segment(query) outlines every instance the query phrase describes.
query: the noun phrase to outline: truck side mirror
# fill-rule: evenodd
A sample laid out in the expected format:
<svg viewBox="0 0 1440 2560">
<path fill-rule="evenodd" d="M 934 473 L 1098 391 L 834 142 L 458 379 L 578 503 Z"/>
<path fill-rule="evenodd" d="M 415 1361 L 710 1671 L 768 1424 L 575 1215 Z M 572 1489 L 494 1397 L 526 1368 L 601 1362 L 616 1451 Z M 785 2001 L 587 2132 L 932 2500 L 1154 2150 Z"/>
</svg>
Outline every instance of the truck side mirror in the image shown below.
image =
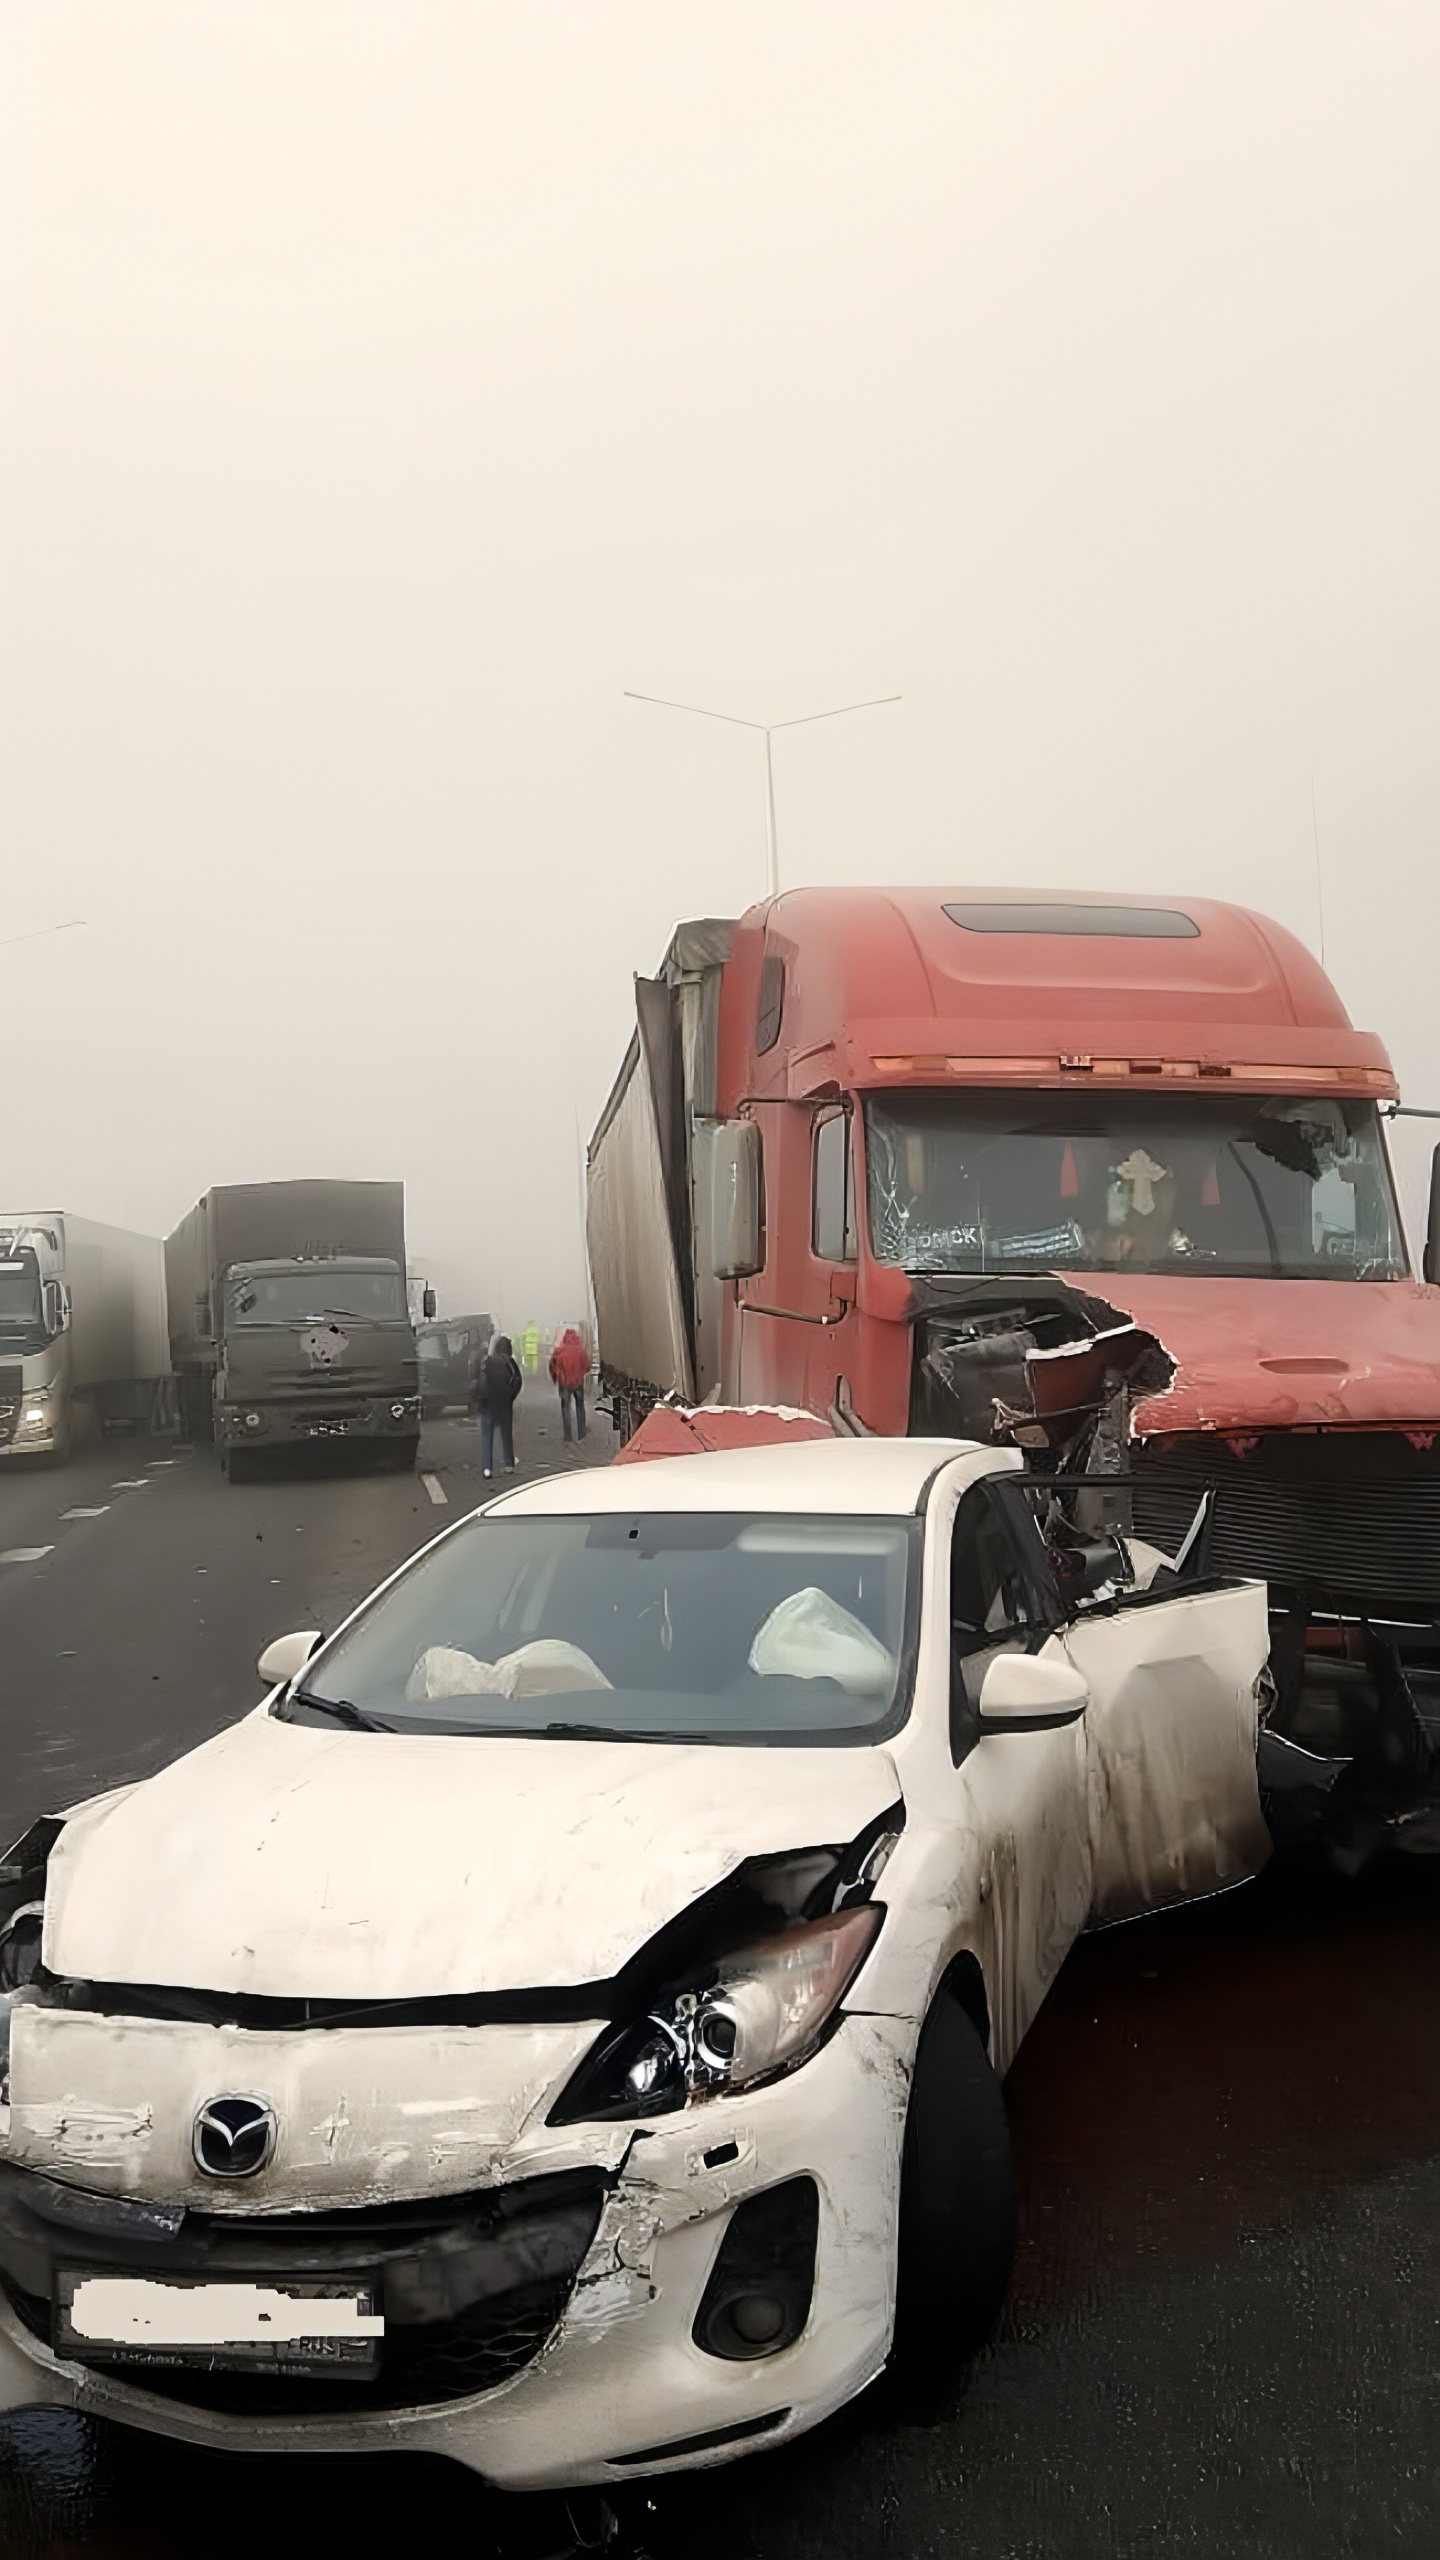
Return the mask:
<svg viewBox="0 0 1440 2560">
<path fill-rule="evenodd" d="M 426 1287 L 423 1292 L 421 1304 L 423 1321 L 430 1321 L 435 1318 L 437 1310 L 437 1297 L 434 1288 Z"/>
<path fill-rule="evenodd" d="M 1432 1156 L 1431 1175 L 1428 1206 L 1427 1229 L 1422 1268 L 1425 1281 L 1433 1285 L 1440 1281 L 1440 1146 L 1436 1146 Z"/>
<path fill-rule="evenodd" d="M 70 1316 L 68 1296 L 63 1284 L 54 1280 L 46 1280 L 43 1285 L 43 1307 L 46 1332 L 53 1339 L 68 1330 Z"/>
<path fill-rule="evenodd" d="M 712 1269 L 717 1279 L 748 1277 L 762 1267 L 762 1175 L 761 1134 L 757 1124 L 747 1119 L 718 1122 L 714 1127 L 711 1170 L 711 1215 Z"/>
</svg>

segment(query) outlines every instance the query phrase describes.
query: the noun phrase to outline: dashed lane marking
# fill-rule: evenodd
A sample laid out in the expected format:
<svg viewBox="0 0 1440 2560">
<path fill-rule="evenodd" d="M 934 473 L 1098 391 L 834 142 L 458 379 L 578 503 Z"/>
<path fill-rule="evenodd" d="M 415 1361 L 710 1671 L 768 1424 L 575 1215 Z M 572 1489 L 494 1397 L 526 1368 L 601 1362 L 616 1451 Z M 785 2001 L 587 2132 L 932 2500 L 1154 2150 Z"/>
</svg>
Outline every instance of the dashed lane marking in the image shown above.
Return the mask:
<svg viewBox="0 0 1440 2560">
<path fill-rule="evenodd" d="M 24 1564 L 38 1561 L 53 1551 L 53 1543 L 39 1546 L 14 1548 L 0 1552 L 0 1564 Z"/>
<path fill-rule="evenodd" d="M 102 1516 L 112 1507 L 107 1504 L 94 1506 L 75 1506 L 63 1512 L 59 1515 L 62 1520 L 90 1519 Z"/>
<path fill-rule="evenodd" d="M 436 1474 L 426 1473 L 420 1477 L 431 1503 L 438 1506 L 448 1505 L 448 1497 Z"/>
<path fill-rule="evenodd" d="M 112 1484 L 110 1490 L 147 1489 L 149 1480 L 147 1476 L 136 1479 L 129 1479 L 115 1480 Z"/>
</svg>

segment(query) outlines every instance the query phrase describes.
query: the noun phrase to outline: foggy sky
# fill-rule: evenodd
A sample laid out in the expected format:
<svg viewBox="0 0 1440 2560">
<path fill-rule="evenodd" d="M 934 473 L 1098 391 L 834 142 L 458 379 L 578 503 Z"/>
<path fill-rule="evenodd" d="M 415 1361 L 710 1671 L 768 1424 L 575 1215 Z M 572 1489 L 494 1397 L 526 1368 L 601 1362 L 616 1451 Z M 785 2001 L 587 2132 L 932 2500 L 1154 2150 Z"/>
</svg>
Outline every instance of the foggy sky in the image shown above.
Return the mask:
<svg viewBox="0 0 1440 2560">
<path fill-rule="evenodd" d="M 578 1155 L 629 1036 L 632 971 L 652 969 L 678 916 L 737 912 L 764 889 L 763 763 L 757 738 L 623 700 L 626 686 L 769 720 L 899 690 L 903 702 L 775 742 L 782 880 L 1087 886 L 1242 898 L 1324 947 L 1353 1017 L 1387 1036 L 1410 1101 L 1440 1105 L 1436 238 L 1440 17 L 1431 0 L 714 0 L 206 0 L 11 0 L 4 12 L 4 935 L 89 919 L 0 953 L 3 1205 L 57 1205 L 163 1232 L 212 1181 L 318 1173 L 405 1177 L 412 1249 L 453 1309 L 475 1299 L 512 1323 L 581 1309 Z M 1403 1134 L 1410 1205 L 1436 1129 Z"/>
</svg>

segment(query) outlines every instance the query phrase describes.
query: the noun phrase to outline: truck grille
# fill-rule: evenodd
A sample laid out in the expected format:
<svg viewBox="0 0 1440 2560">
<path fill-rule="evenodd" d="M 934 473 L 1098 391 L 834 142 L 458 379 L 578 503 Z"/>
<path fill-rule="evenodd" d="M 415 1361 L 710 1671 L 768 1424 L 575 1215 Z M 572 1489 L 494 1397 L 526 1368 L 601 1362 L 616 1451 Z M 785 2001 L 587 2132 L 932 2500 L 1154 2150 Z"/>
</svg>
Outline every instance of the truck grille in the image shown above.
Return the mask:
<svg viewBox="0 0 1440 2560">
<path fill-rule="evenodd" d="M 1137 1449 L 1134 1524 L 1140 1534 L 1173 1552 L 1207 1486 L 1217 1489 L 1214 1558 L 1219 1568 L 1264 1578 L 1280 1596 L 1293 1595 L 1366 1613 L 1414 1617 L 1440 1611 L 1440 1444 L 1425 1450 L 1398 1432 L 1263 1433 L 1243 1452 L 1219 1434 L 1177 1438 Z"/>
<path fill-rule="evenodd" d="M 0 1446 L 13 1439 L 18 1421 L 23 1373 L 17 1364 L 0 1364 Z"/>
</svg>

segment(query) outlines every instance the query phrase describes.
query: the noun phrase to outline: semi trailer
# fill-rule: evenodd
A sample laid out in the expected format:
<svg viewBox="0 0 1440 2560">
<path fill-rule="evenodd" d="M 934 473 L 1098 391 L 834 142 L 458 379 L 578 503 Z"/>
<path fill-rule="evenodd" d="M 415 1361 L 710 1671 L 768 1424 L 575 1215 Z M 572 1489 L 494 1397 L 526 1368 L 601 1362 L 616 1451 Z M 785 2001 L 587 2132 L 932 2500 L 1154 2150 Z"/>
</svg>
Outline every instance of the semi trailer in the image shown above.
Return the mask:
<svg viewBox="0 0 1440 2560">
<path fill-rule="evenodd" d="M 344 1443 L 409 1469 L 414 1463 L 421 1429 L 416 1344 L 406 1302 L 403 1183 L 381 1181 L 303 1180 L 216 1186 L 205 1194 L 165 1242 L 171 1346 L 184 1425 L 193 1440 L 214 1440 L 223 1470 L 233 1480 L 255 1474 L 285 1451 L 321 1443 Z"/>
<path fill-rule="evenodd" d="M 793 891 L 728 920 L 681 924 L 655 977 L 636 981 L 636 1030 L 590 1145 L 587 1222 L 603 1386 L 626 1433 L 658 1399 L 800 1406 L 851 1432 L 956 1434 L 1024 1447 L 1033 1465 L 1090 1477 L 1096 1511 L 1175 1551 L 1194 1530 L 1216 1566 L 1269 1584 L 1274 1696 L 1266 1721 L 1265 1780 L 1275 1830 L 1357 1865 L 1381 1839 L 1440 1849 L 1440 1182 L 1433 1177 L 1423 1275 L 1410 1268 L 1384 1132 L 1399 1089 L 1380 1039 L 1354 1028 L 1325 973 L 1295 937 L 1262 915 L 1211 900 L 936 889 Z"/>
<path fill-rule="evenodd" d="M 55 1210 L 0 1211 L 0 1455 L 14 1459 L 64 1456 L 84 1424 L 145 1426 L 154 1418 L 162 1382 L 170 1375 L 162 1249 L 159 1239 Z"/>
</svg>

